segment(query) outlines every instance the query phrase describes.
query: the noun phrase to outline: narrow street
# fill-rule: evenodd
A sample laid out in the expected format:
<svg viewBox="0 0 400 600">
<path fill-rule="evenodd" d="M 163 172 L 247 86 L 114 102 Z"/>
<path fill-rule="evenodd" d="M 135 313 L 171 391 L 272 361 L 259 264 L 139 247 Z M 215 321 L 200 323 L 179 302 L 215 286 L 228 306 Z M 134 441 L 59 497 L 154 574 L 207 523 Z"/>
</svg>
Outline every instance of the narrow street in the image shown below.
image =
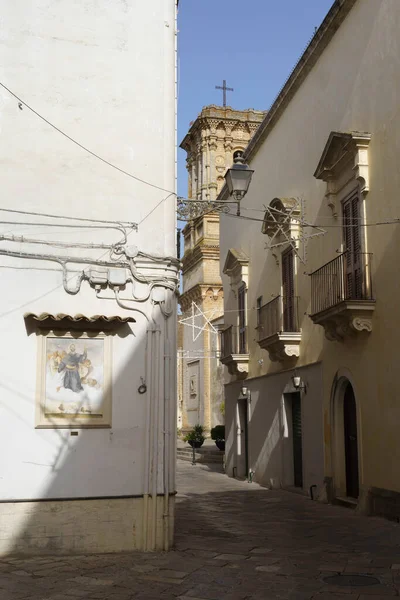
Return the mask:
<svg viewBox="0 0 400 600">
<path fill-rule="evenodd" d="M 205 465 L 193 465 L 180 461 L 178 467 L 178 498 L 176 514 L 176 549 L 168 554 L 146 554 L 142 553 L 58 558 L 3 559 L 0 563 L 0 600 L 66 600 L 79 599 L 102 600 L 160 599 L 201 600 L 289 599 L 358 600 L 398 596 L 400 589 L 400 526 L 381 519 L 360 517 L 344 508 L 321 505 L 302 496 L 282 491 L 269 491 L 256 485 L 233 480 Z M 331 584 L 327 578 L 338 574 L 353 575 L 346 587 Z M 372 581 L 355 575 L 373 577 Z"/>
</svg>

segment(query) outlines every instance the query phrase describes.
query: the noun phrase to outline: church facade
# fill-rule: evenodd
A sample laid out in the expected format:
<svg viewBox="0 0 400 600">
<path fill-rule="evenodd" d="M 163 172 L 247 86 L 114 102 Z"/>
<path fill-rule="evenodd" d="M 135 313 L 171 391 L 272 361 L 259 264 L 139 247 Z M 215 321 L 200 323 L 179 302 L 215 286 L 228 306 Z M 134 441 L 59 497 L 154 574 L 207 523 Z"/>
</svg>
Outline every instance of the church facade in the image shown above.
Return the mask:
<svg viewBox="0 0 400 600">
<path fill-rule="evenodd" d="M 208 431 L 215 425 L 223 423 L 223 369 L 218 359 L 219 353 L 218 331 L 223 322 L 223 294 L 219 260 L 219 215 L 215 212 L 190 220 L 183 230 L 184 244 L 182 275 L 182 293 L 179 300 L 183 312 L 180 318 L 181 336 L 181 346 L 178 353 L 180 385 L 181 392 L 178 403 L 178 425 L 184 432 L 199 423 Z M 211 105 L 204 108 L 191 126 L 180 146 L 187 152 L 188 188 L 188 200 L 215 201 L 224 184 L 224 174 L 233 162 L 235 153 L 243 151 L 259 126 L 264 113 L 253 109 L 238 111 L 231 108 Z"/>
</svg>

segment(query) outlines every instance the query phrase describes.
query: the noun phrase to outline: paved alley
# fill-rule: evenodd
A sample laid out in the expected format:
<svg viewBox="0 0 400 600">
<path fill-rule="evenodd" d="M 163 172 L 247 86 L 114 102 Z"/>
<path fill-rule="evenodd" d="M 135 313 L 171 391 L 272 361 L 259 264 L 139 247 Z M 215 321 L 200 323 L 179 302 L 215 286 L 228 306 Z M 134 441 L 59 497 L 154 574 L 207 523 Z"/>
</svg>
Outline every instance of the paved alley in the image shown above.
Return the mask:
<svg viewBox="0 0 400 600">
<path fill-rule="evenodd" d="M 345 508 L 320 505 L 302 496 L 282 491 L 269 491 L 256 485 L 233 480 L 206 466 L 180 462 L 178 470 L 178 497 L 176 521 L 176 549 L 168 554 L 152 554 L 136 553 L 119 555 L 79 556 L 60 558 L 3 559 L 0 563 L 0 600 L 133 600 L 177 599 L 182 600 L 265 600 L 269 599 L 370 600 L 400 595 L 400 526 L 380 519 L 360 517 Z"/>
</svg>

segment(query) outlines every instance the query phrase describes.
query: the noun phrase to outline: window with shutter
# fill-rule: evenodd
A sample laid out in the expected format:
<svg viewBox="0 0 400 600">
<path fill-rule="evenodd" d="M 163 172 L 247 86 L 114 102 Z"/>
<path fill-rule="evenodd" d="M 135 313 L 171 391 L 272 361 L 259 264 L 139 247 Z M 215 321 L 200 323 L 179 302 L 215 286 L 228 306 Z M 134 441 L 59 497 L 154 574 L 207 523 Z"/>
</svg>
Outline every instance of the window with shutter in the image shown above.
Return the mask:
<svg viewBox="0 0 400 600">
<path fill-rule="evenodd" d="M 361 253 L 362 249 L 361 240 L 360 212 L 358 195 L 356 194 L 343 203 L 343 233 L 346 258 L 345 282 L 346 286 L 345 293 L 346 299 L 361 299 L 363 296 L 363 285 Z"/>
<path fill-rule="evenodd" d="M 246 324 L 246 287 L 243 285 L 238 291 L 238 303 L 239 325 L 239 354 L 247 354 Z"/>
<path fill-rule="evenodd" d="M 282 254 L 282 291 L 283 313 L 283 330 L 287 332 L 292 332 L 296 331 L 295 295 L 294 288 L 294 251 L 291 249 Z"/>
</svg>

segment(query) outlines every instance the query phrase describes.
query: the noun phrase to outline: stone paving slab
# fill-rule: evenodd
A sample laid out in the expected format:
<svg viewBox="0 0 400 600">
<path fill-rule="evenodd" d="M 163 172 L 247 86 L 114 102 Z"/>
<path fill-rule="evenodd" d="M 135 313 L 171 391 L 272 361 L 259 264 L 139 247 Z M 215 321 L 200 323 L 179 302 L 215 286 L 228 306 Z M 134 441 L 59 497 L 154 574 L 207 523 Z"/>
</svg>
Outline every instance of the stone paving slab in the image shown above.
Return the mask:
<svg viewBox="0 0 400 600">
<path fill-rule="evenodd" d="M 153 554 L 138 553 L 91 556 L 8 558 L 0 559 L 0 600 L 267 600 L 271 599 L 308 600 L 371 600 L 386 599 L 400 595 L 400 526 L 380 519 L 360 517 L 346 508 L 321 505 L 303 496 L 283 491 L 269 491 L 255 484 L 233 480 L 224 475 L 217 466 L 205 465 L 193 466 L 183 461 L 178 464 L 178 487 L 175 549 L 169 553 Z M 378 578 L 378 585 L 358 587 L 342 587 L 325 582 L 325 578 L 337 574 L 363 574 Z"/>
</svg>

